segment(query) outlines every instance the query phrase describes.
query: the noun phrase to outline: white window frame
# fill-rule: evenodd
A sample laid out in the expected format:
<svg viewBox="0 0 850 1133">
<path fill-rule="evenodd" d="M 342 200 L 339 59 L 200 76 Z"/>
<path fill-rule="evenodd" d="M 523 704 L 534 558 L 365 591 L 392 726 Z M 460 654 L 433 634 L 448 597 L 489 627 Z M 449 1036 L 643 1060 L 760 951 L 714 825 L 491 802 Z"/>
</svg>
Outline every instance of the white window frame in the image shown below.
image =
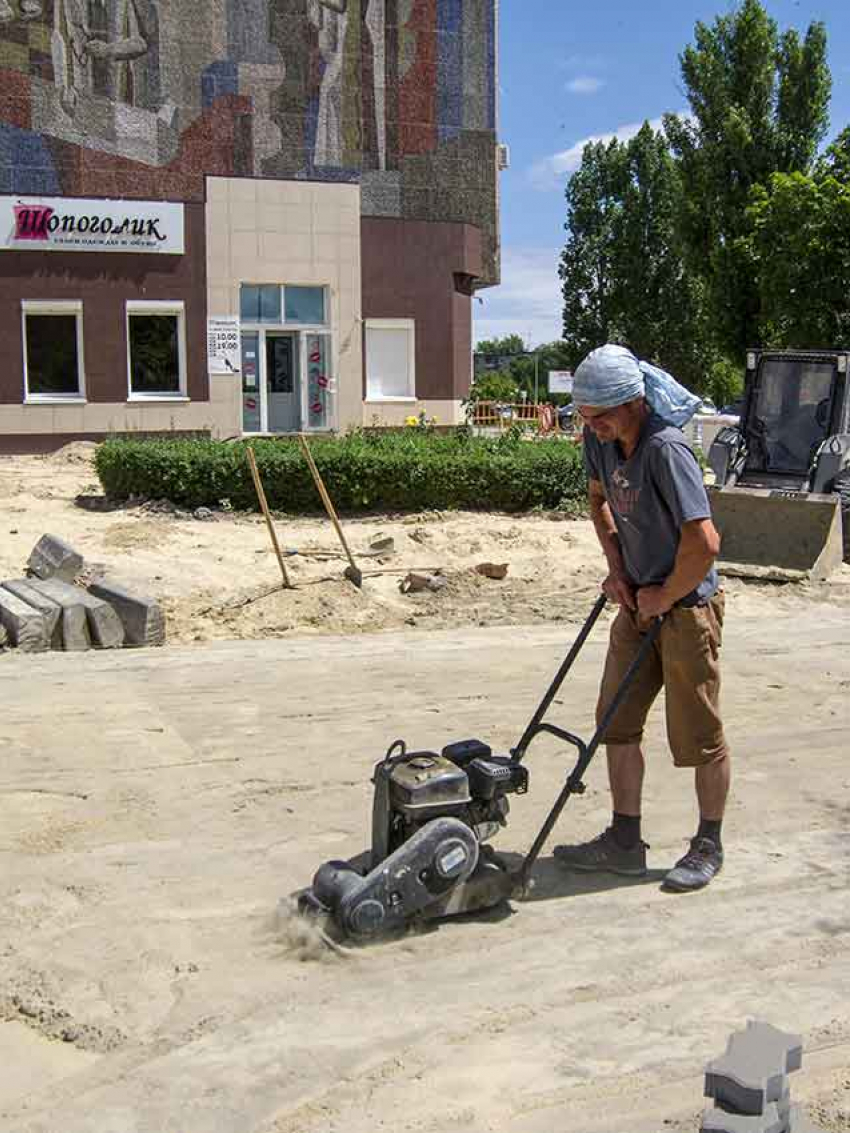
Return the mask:
<svg viewBox="0 0 850 1133">
<path fill-rule="evenodd" d="M 24 391 L 24 404 L 86 404 L 86 393 L 83 320 L 83 302 L 76 300 L 22 300 L 22 328 Z M 27 315 L 74 315 L 76 319 L 77 344 L 78 391 L 72 394 L 52 393 L 31 393 L 29 389 L 27 338 Z"/>
<path fill-rule="evenodd" d="M 261 283 L 250 280 L 243 280 L 239 282 L 240 296 L 240 317 L 241 325 L 249 329 L 286 330 L 331 332 L 331 312 L 332 290 L 330 284 L 310 282 Z M 280 291 L 281 311 L 281 321 L 277 323 L 266 321 L 254 321 L 241 318 L 241 291 L 243 287 L 276 288 Z M 286 322 L 286 289 L 290 287 L 319 290 L 323 292 L 325 320 L 322 324 L 292 322 Z"/>
<path fill-rule="evenodd" d="M 419 400 L 416 394 L 416 370 L 415 366 L 416 344 L 416 327 L 414 319 L 375 319 L 364 319 L 366 376 L 366 404 L 413 404 Z M 368 332 L 372 330 L 409 330 L 409 353 L 408 357 L 410 394 L 403 396 L 384 396 L 371 394 L 369 386 L 369 365 Z"/>
<path fill-rule="evenodd" d="M 181 301 L 155 300 L 127 300 L 126 305 L 125 326 L 126 332 L 128 396 L 128 402 L 141 402 L 145 403 L 158 402 L 188 402 L 187 385 L 186 339 L 185 324 L 185 303 Z M 178 316 L 178 342 L 179 390 L 173 393 L 162 391 L 137 393 L 132 390 L 132 368 L 130 320 L 133 315 L 167 315 Z"/>
</svg>

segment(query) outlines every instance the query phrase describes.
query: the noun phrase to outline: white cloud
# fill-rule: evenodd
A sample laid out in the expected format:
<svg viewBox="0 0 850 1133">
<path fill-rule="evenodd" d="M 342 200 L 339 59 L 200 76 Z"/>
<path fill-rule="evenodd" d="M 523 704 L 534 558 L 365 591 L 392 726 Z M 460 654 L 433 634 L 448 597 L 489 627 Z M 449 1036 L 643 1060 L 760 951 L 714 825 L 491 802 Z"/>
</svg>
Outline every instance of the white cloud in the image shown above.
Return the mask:
<svg viewBox="0 0 850 1133">
<path fill-rule="evenodd" d="M 571 80 L 566 84 L 566 88 L 570 93 L 582 95 L 589 95 L 597 93 L 604 85 L 604 81 L 600 79 L 590 76 L 580 76 Z"/>
<path fill-rule="evenodd" d="M 614 139 L 621 141 L 628 141 L 636 135 L 643 126 L 643 121 L 620 126 L 608 133 L 594 135 L 581 139 L 568 149 L 557 153 L 536 163 L 528 170 L 527 177 L 536 188 L 546 191 L 562 188 L 569 175 L 579 168 L 585 146 L 601 142 L 607 143 Z M 649 125 L 658 132 L 662 127 L 664 118 L 659 117 L 649 121 Z M 681 111 L 679 117 L 690 117 Z"/>
<path fill-rule="evenodd" d="M 536 247 L 511 247 L 502 250 L 502 283 L 497 287 L 480 290 L 477 294 L 482 301 L 473 300 L 474 342 L 518 333 L 528 345 L 534 346 L 560 339 L 562 331 L 562 307 L 561 282 L 558 276 L 558 263 L 560 250 Z"/>
</svg>

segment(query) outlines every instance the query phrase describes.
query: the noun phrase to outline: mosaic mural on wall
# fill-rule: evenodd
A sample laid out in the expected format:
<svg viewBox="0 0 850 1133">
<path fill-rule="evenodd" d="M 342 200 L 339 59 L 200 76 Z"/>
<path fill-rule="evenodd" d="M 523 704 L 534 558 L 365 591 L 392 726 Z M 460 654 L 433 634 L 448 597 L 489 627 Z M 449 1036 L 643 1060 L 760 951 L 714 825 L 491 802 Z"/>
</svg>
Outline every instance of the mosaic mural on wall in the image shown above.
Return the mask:
<svg viewBox="0 0 850 1133">
<path fill-rule="evenodd" d="M 202 199 L 204 174 L 356 181 L 362 185 L 363 213 L 413 219 L 467 221 L 484 229 L 491 278 L 497 270 L 495 135 L 495 0 L 0 0 L 0 192 Z"/>
</svg>

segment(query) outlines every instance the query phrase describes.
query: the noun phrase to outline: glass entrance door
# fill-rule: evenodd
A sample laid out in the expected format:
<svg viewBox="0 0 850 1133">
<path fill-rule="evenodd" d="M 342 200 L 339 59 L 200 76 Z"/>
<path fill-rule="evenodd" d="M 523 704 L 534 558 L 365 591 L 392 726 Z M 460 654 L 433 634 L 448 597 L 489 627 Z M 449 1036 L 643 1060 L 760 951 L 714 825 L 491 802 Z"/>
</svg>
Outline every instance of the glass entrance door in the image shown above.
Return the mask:
<svg viewBox="0 0 850 1133">
<path fill-rule="evenodd" d="M 258 433 L 262 431 L 262 412 L 260 379 L 259 332 L 244 332 L 241 339 L 242 359 L 242 427 L 244 433 Z"/>
<path fill-rule="evenodd" d="M 266 331 L 265 336 L 265 360 L 268 428 L 268 432 L 298 432 L 301 423 L 300 398 L 298 375 L 297 353 L 294 347 L 294 336 L 290 334 L 278 334 Z"/>
</svg>

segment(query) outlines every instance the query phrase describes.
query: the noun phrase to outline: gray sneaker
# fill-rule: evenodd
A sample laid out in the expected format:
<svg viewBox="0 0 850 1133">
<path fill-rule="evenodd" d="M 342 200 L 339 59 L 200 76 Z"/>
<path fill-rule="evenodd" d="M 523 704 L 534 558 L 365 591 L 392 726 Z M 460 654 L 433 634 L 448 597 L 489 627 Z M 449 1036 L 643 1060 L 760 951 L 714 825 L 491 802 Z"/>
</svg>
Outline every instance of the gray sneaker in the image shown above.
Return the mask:
<svg viewBox="0 0 850 1133">
<path fill-rule="evenodd" d="M 681 858 L 667 875 L 663 883 L 663 888 L 683 892 L 701 889 L 708 885 L 717 873 L 721 870 L 723 863 L 723 852 L 712 839 L 705 837 L 696 837 L 691 840 L 689 851 Z"/>
<path fill-rule="evenodd" d="M 576 845 L 557 845 L 553 852 L 556 860 L 568 869 L 589 872 L 608 872 L 624 876 L 641 877 L 647 874 L 646 854 L 647 844 L 641 841 L 632 849 L 623 849 L 613 836 L 612 827 L 608 829 L 591 841 Z"/>
</svg>

